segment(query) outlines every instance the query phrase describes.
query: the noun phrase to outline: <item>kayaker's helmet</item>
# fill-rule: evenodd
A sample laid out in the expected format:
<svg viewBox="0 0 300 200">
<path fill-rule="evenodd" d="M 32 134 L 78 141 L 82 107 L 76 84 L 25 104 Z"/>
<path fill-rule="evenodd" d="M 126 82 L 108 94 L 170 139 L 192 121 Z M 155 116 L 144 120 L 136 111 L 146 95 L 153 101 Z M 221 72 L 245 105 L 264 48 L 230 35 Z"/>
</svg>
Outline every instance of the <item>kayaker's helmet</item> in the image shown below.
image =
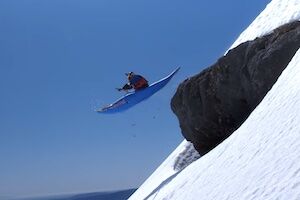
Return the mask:
<svg viewBox="0 0 300 200">
<path fill-rule="evenodd" d="M 128 72 L 130 73 L 125 73 L 125 74 L 129 80 L 134 74 L 134 72 Z"/>
</svg>

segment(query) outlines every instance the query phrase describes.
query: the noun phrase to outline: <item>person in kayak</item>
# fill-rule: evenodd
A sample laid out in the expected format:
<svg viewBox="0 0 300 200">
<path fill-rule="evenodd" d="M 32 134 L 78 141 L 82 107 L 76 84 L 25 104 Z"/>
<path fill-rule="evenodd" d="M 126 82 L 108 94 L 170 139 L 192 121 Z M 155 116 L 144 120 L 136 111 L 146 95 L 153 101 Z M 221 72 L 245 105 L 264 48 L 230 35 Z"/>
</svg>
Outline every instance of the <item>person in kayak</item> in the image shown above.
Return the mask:
<svg viewBox="0 0 300 200">
<path fill-rule="evenodd" d="M 128 72 L 130 73 L 125 73 L 126 77 L 127 75 L 128 82 L 121 88 L 117 88 L 118 91 L 122 91 L 122 90 L 127 92 L 128 90 L 133 89 L 136 91 L 142 89 L 143 89 L 149 86 L 148 83 L 148 82 L 143 76 L 136 74 L 133 72 Z"/>
</svg>

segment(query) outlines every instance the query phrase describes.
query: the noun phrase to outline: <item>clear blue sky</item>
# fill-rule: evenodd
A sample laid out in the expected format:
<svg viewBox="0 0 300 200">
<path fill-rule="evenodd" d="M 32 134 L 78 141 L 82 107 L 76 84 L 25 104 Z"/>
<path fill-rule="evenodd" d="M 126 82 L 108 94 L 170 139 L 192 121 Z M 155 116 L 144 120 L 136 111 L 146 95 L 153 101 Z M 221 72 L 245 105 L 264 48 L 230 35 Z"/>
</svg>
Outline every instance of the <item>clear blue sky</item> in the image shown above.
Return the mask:
<svg viewBox="0 0 300 200">
<path fill-rule="evenodd" d="M 236 0 L 220 1 L 212 0 L 206 1 L 192 0 L 188 1 L 178 0 L 64 0 L 0 0 L 0 7 L 0 185 L 0 196 L 23 196 L 94 191 L 114 190 L 138 187 L 177 146 L 183 140 L 177 119 L 170 109 L 170 100 L 180 82 L 215 62 L 222 55 L 238 36 L 265 7 L 270 0 L 258 0 L 244 1 Z M 169 73 L 177 66 L 181 66 L 181 70 L 164 89 L 146 101 L 123 113 L 112 115 L 100 115 L 93 111 L 96 107 L 110 103 L 122 95 L 114 89 L 126 83 L 124 72 L 133 71 L 142 74 L 151 82 L 158 80 Z"/>
</svg>

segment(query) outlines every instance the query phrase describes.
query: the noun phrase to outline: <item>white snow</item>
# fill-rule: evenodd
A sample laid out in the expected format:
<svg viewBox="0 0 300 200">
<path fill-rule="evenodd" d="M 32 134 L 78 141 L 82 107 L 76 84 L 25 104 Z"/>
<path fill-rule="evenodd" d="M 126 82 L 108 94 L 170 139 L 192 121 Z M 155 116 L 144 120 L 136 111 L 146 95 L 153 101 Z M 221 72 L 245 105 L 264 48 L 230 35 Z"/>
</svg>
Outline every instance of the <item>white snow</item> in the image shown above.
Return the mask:
<svg viewBox="0 0 300 200">
<path fill-rule="evenodd" d="M 243 32 L 233 44 L 230 48 L 231 49 L 246 41 L 256 39 L 254 38 L 259 37 L 265 35 L 269 33 L 276 28 L 287 23 L 298 20 L 300 19 L 300 0 L 274 0 L 268 4 L 264 11 L 260 13 L 250 26 Z"/>
<path fill-rule="evenodd" d="M 207 200 L 214 199 L 300 199 L 300 87 L 300 51 L 298 51 L 292 61 L 262 102 L 255 110 L 241 127 L 219 146 L 203 157 L 190 165 L 178 174 L 171 176 L 166 184 L 159 185 L 148 199 L 198 199 L 202 197 Z M 144 199 L 146 196 L 141 195 L 138 199 Z"/>
<path fill-rule="evenodd" d="M 300 49 L 264 99 L 239 129 L 221 144 L 204 156 L 192 163 L 191 162 L 199 157 L 190 143 L 184 141 L 162 164 L 130 198 L 130 200 L 153 199 L 175 200 L 222 199 L 261 199 L 265 200 L 272 199 L 300 199 Z M 266 8 L 240 36 L 231 48 L 243 42 L 269 33 L 274 29 L 286 23 L 300 19 L 300 0 L 273 0 Z M 185 162 L 187 155 L 193 155 L 189 162 Z M 178 168 L 175 166 L 183 166 Z"/>
<path fill-rule="evenodd" d="M 130 198 L 137 199 L 141 199 L 145 198 L 145 194 L 148 195 L 155 191 L 155 189 L 166 184 L 183 169 L 192 162 L 200 157 L 200 156 L 197 151 L 193 148 L 192 144 L 184 140 L 156 170 L 147 180 L 134 194 L 135 198 L 133 196 Z"/>
</svg>

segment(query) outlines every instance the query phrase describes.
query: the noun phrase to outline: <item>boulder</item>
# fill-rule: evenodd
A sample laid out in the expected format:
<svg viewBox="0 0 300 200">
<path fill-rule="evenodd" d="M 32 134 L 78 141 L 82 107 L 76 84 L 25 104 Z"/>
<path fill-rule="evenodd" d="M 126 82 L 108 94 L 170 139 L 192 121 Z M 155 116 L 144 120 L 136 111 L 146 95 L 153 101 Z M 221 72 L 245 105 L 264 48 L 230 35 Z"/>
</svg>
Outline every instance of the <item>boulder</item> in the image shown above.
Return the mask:
<svg viewBox="0 0 300 200">
<path fill-rule="evenodd" d="M 286 67 L 300 46 L 300 22 L 296 21 L 282 26 L 276 29 L 271 33 L 262 37 L 241 44 L 235 48 L 230 50 L 226 55 L 222 57 L 213 65 L 194 76 L 187 79 L 181 83 L 171 101 L 171 108 L 176 115 L 179 121 L 183 136 L 194 145 L 195 149 L 202 155 L 208 152 L 233 133 L 247 118 L 268 92 Z"/>
</svg>

